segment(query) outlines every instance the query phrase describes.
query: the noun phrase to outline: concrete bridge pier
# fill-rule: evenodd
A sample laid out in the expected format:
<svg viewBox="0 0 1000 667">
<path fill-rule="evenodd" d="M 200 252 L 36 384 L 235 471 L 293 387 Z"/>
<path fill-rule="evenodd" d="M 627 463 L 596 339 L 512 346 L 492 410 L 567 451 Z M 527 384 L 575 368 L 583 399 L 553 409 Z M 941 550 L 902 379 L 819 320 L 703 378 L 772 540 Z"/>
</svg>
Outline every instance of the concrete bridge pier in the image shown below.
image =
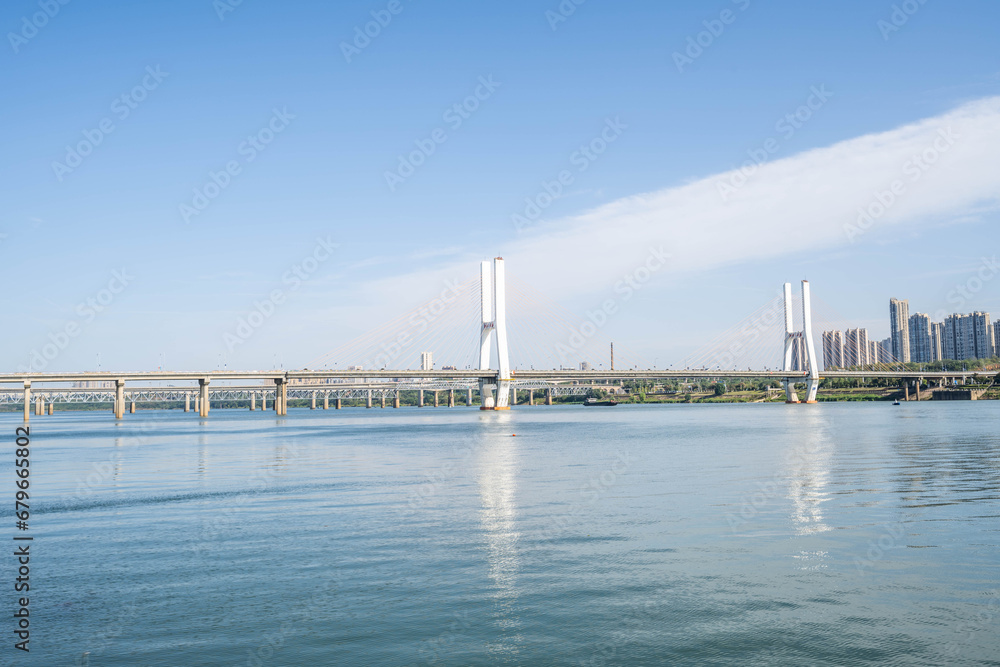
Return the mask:
<svg viewBox="0 0 1000 667">
<path fill-rule="evenodd" d="M 910 392 L 909 391 L 909 380 L 904 380 L 903 382 L 904 398 L 905 401 L 909 401 Z"/>
<path fill-rule="evenodd" d="M 400 408 L 400 397 L 398 389 L 394 396 L 393 401 L 393 408 Z"/>
<path fill-rule="evenodd" d="M 35 415 L 40 417 L 43 413 L 44 401 L 43 397 L 40 395 L 36 397 L 35 408 Z"/>
<path fill-rule="evenodd" d="M 201 378 L 199 381 L 199 404 L 200 402 L 199 416 L 203 418 L 208 416 L 210 408 L 209 390 L 208 392 L 210 380 L 209 378 Z"/>
<path fill-rule="evenodd" d="M 134 398 L 130 403 L 130 414 L 134 414 L 136 411 L 136 404 Z"/>
<path fill-rule="evenodd" d="M 199 413 L 200 415 L 200 404 L 199 397 L 196 395 L 194 398 L 194 411 Z"/>
<path fill-rule="evenodd" d="M 190 394 L 186 393 L 185 392 L 184 401 L 184 406 L 183 411 L 186 413 L 190 411 Z"/>
<path fill-rule="evenodd" d="M 311 398 L 311 402 L 310 409 L 315 411 L 316 407 L 316 393 L 315 390 L 312 394 Z"/>
<path fill-rule="evenodd" d="M 545 404 L 550 406 L 553 405 L 552 389 L 546 389 L 546 393 Z"/>
<path fill-rule="evenodd" d="M 418 407 L 424 407 L 425 404 L 424 399 L 424 392 L 421 388 L 418 393 Z"/>
<path fill-rule="evenodd" d="M 254 392 L 250 392 L 250 403 L 249 410 L 251 411 L 255 411 L 256 409 L 256 393 Z"/>
<path fill-rule="evenodd" d="M 50 416 L 54 414 L 54 402 L 50 400 L 48 404 L 48 413 Z"/>
<path fill-rule="evenodd" d="M 382 392 L 380 399 L 381 407 L 383 410 L 386 406 L 386 396 L 384 392 Z"/>
<path fill-rule="evenodd" d="M 287 385 L 283 379 L 279 378 L 275 380 L 275 387 L 274 410 L 277 416 L 287 416 Z"/>
<path fill-rule="evenodd" d="M 922 379 L 918 378 L 915 382 L 915 389 L 916 399 L 919 403 L 920 399 L 920 392 L 921 380 Z"/>
<path fill-rule="evenodd" d="M 511 387 L 510 392 L 510 399 L 509 406 L 517 406 L 517 391 L 515 387 Z"/>
<path fill-rule="evenodd" d="M 24 402 L 23 417 L 23 422 L 29 423 L 31 402 L 31 382 L 26 380 L 23 382 L 23 398 Z"/>
<path fill-rule="evenodd" d="M 433 393 L 434 395 L 434 406 L 435 408 L 439 407 L 439 392 L 435 390 Z"/>
<path fill-rule="evenodd" d="M 121 379 L 115 379 L 116 387 L 115 402 L 114 406 L 116 419 L 122 419 L 124 414 L 124 388 L 125 382 Z"/>
<path fill-rule="evenodd" d="M 335 401 L 335 409 L 340 410 L 342 407 L 342 399 L 338 396 Z"/>
<path fill-rule="evenodd" d="M 472 395 L 472 390 L 470 387 L 468 390 L 467 388 L 466 401 L 466 405 L 468 406 L 472 406 L 473 402 Z"/>
<path fill-rule="evenodd" d="M 528 392 L 529 396 L 528 397 L 528 405 L 533 407 L 534 403 L 534 390 L 529 388 Z"/>
<path fill-rule="evenodd" d="M 323 410 L 328 410 L 329 408 L 329 394 L 328 392 L 324 394 L 323 405 Z"/>
<path fill-rule="evenodd" d="M 373 406 L 373 400 L 372 389 L 368 389 L 366 396 L 366 408 L 371 409 Z"/>
<path fill-rule="evenodd" d="M 261 410 L 263 411 L 267 411 L 267 392 L 262 390 L 261 395 Z"/>
<path fill-rule="evenodd" d="M 449 389 L 448 407 L 452 408 L 455 407 L 455 394 L 454 389 Z"/>
</svg>

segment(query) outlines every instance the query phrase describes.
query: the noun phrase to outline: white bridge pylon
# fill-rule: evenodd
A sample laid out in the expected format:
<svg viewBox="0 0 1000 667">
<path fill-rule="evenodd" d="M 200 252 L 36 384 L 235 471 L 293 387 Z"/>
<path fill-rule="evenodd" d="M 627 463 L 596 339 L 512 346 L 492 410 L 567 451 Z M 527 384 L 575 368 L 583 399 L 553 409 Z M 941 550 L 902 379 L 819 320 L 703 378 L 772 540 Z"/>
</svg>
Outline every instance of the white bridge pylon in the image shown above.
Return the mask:
<svg viewBox="0 0 1000 667">
<path fill-rule="evenodd" d="M 491 369 L 491 351 L 495 340 L 498 362 L 498 378 L 496 386 L 486 380 L 480 380 L 479 385 L 481 401 L 481 410 L 509 410 L 511 378 L 506 323 L 505 284 L 504 259 L 500 257 L 481 262 L 481 307 L 482 319 L 480 349 L 480 370 Z"/>
<path fill-rule="evenodd" d="M 811 315 L 811 301 L 810 286 L 808 280 L 801 280 L 802 296 L 803 332 L 794 331 L 792 304 L 792 283 L 784 283 L 784 303 L 786 331 L 784 348 L 783 371 L 801 370 L 808 371 L 806 403 L 816 403 L 819 381 L 819 367 L 813 335 Z M 786 403 L 800 403 L 792 380 L 787 378 L 784 382 L 786 393 Z M 797 369 L 793 368 L 793 357 L 801 358 L 805 367 Z"/>
</svg>

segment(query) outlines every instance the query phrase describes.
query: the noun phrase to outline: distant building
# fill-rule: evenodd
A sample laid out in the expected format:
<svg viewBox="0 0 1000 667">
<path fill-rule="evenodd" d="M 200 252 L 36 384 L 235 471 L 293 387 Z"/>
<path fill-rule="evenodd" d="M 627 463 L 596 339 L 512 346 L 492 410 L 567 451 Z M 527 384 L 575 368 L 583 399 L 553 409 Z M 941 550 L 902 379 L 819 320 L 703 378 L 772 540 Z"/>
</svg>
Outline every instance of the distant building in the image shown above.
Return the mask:
<svg viewBox="0 0 1000 667">
<path fill-rule="evenodd" d="M 901 300 L 890 298 L 890 336 L 892 343 L 891 351 L 895 360 L 902 362 L 909 362 L 911 358 L 909 342 L 909 309 L 908 300 Z"/>
<path fill-rule="evenodd" d="M 891 350 L 891 337 L 879 341 L 878 350 L 879 355 L 877 360 L 873 359 L 873 363 L 879 363 L 888 364 L 894 361 Z"/>
<path fill-rule="evenodd" d="M 426 351 L 421 353 L 420 364 L 422 365 L 420 370 L 427 371 L 433 370 L 433 352 Z"/>
<path fill-rule="evenodd" d="M 927 314 L 916 313 L 908 319 L 910 361 L 918 363 L 928 363 L 933 361 L 931 338 L 931 318 Z"/>
<path fill-rule="evenodd" d="M 824 366 L 825 369 L 844 368 L 844 336 L 842 331 L 825 331 L 822 335 Z"/>
<path fill-rule="evenodd" d="M 582 371 L 587 371 L 591 370 L 591 365 L 589 362 L 583 361 L 579 363 L 579 370 Z"/>
<path fill-rule="evenodd" d="M 1000 326 L 994 324 L 993 328 L 994 340 L 994 356 L 1000 356 Z"/>
<path fill-rule="evenodd" d="M 931 328 L 931 349 L 932 357 L 931 361 L 940 361 L 945 358 L 943 355 L 944 323 L 932 323 Z"/>
<path fill-rule="evenodd" d="M 944 326 L 943 359 L 962 360 L 982 358 L 991 358 L 995 352 L 995 332 L 990 320 L 990 313 L 976 312 L 966 315 L 954 314 L 945 319 Z"/>
<path fill-rule="evenodd" d="M 975 312 L 970 315 L 972 322 L 973 333 L 972 333 L 976 358 L 981 359 L 988 359 L 994 356 L 993 328 L 990 319 L 990 314 L 983 312 Z"/>
<path fill-rule="evenodd" d="M 871 363 L 870 354 L 868 332 L 866 328 L 859 328 L 855 329 L 850 329 L 845 332 L 844 355 L 844 362 L 846 367 L 859 366 L 864 366 Z"/>
</svg>

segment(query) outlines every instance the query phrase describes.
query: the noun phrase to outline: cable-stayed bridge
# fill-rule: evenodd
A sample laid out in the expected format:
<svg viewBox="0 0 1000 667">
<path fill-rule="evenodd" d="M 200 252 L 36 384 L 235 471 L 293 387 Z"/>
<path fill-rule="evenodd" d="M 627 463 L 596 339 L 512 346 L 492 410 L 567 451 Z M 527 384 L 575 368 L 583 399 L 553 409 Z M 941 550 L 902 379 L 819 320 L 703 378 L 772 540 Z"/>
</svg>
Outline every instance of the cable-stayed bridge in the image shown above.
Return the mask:
<svg viewBox="0 0 1000 667">
<path fill-rule="evenodd" d="M 516 403 L 518 392 L 528 392 L 532 405 L 535 391 L 543 393 L 549 405 L 555 395 L 582 395 L 602 382 L 632 380 L 698 380 L 731 378 L 776 381 L 783 386 L 788 403 L 814 403 L 821 378 L 891 378 L 906 383 L 933 379 L 941 383 L 978 373 L 911 370 L 893 361 L 822 372 L 814 334 L 810 284 L 803 280 L 800 300 L 793 299 L 791 283 L 785 283 L 783 292 L 687 360 L 683 368 L 657 369 L 619 352 L 616 363 L 614 347 L 596 335 L 611 312 L 591 314 L 584 321 L 514 281 L 509 287 L 502 257 L 481 263 L 479 279 L 450 286 L 432 301 L 320 357 L 301 370 L 239 371 L 163 371 L 0 374 L 0 404 L 23 404 L 24 418 L 53 412 L 55 403 L 111 403 L 116 418 L 122 419 L 128 405 L 133 413 L 137 402 L 177 402 L 207 418 L 213 400 L 248 404 L 250 409 L 273 409 L 278 416 L 286 415 L 289 400 L 309 401 L 311 407 L 340 407 L 343 400 L 362 400 L 369 407 L 401 406 L 401 392 L 417 392 L 419 405 L 441 405 L 442 395 L 448 406 L 478 404 L 482 410 L 506 410 Z M 515 315 L 508 321 L 507 287 L 515 297 Z M 421 368 L 401 368 L 405 359 L 415 360 L 421 350 Z M 442 366 L 435 370 L 431 355 L 436 355 Z M 795 385 L 805 385 L 801 402 Z M 586 359 L 603 359 L 594 367 Z"/>
</svg>

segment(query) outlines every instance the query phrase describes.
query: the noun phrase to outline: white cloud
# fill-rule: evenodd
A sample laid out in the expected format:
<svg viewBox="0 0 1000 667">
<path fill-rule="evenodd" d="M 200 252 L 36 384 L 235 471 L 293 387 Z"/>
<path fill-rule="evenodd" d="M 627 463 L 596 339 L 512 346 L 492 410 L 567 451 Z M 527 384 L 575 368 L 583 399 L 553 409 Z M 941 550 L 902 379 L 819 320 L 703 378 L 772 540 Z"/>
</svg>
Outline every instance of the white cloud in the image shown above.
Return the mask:
<svg viewBox="0 0 1000 667">
<path fill-rule="evenodd" d="M 1000 173 L 995 168 L 1000 149 L 1000 96 L 968 103 L 948 113 L 885 132 L 867 135 L 764 164 L 724 203 L 718 187 L 736 172 L 729 172 L 649 193 L 631 196 L 567 218 L 538 226 L 496 249 L 485 249 L 484 258 L 495 253 L 508 259 L 508 271 L 524 281 L 539 281 L 556 298 L 605 289 L 647 257 L 650 246 L 663 247 L 675 258 L 668 271 L 689 273 L 747 261 L 761 261 L 821 250 L 853 249 L 845 229 L 857 222 L 859 209 L 876 202 L 876 193 L 888 190 L 897 180 L 904 188 L 875 226 L 930 224 L 995 207 L 1000 194 Z M 446 278 L 473 273 L 479 254 L 471 251 L 458 262 L 369 285 L 380 297 L 398 290 L 399 283 L 434 286 Z M 938 138 L 950 132 L 956 139 L 925 172 L 911 161 L 928 150 L 946 145 Z M 854 246 L 865 244 L 870 236 L 856 236 Z"/>
</svg>

